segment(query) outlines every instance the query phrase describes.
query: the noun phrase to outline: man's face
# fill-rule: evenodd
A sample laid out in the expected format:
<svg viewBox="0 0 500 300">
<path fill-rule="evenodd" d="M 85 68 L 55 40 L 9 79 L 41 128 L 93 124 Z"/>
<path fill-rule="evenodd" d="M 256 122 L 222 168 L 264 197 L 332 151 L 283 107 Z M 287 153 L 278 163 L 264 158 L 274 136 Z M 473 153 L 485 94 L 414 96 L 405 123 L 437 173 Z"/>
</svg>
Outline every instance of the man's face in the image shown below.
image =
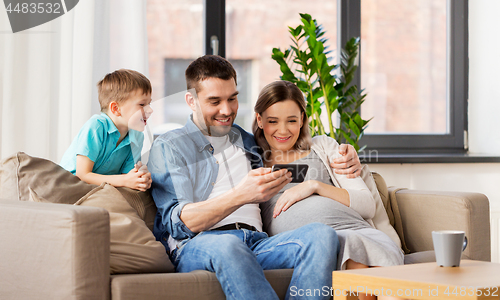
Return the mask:
<svg viewBox="0 0 500 300">
<path fill-rule="evenodd" d="M 195 123 L 202 131 L 206 131 L 210 136 L 221 136 L 225 135 L 229 132 L 237 114 L 238 106 L 238 101 L 237 97 L 238 93 L 234 79 L 226 80 L 215 78 L 209 78 L 200 82 L 197 97 L 188 92 L 185 99 L 193 111 L 193 119 Z"/>
</svg>

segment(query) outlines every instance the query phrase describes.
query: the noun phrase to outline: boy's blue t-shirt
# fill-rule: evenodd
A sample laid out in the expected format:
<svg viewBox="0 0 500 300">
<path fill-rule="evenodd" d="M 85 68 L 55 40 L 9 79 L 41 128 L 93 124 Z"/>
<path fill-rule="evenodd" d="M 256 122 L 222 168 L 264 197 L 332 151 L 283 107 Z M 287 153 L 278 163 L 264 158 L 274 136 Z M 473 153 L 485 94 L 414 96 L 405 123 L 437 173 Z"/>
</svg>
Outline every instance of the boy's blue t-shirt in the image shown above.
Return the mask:
<svg viewBox="0 0 500 300">
<path fill-rule="evenodd" d="M 144 137 L 142 132 L 130 130 L 125 138 L 116 146 L 120 136 L 120 132 L 106 113 L 92 116 L 84 125 L 63 156 L 60 165 L 67 170 L 74 174 L 76 173 L 76 159 L 77 155 L 82 155 L 87 157 L 94 162 L 92 173 L 104 175 L 116 175 L 128 173 L 140 159 Z"/>
</svg>

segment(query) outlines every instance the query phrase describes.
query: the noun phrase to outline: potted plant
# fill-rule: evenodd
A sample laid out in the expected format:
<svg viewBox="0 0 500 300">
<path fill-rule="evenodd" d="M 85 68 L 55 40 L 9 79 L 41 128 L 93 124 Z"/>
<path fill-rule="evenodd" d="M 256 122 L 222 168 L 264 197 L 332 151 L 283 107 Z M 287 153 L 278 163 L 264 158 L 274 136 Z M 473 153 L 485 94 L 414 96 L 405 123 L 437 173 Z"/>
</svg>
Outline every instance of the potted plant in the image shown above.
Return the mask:
<svg viewBox="0 0 500 300">
<path fill-rule="evenodd" d="M 289 27 L 289 31 L 293 43 L 284 53 L 278 48 L 273 48 L 272 58 L 279 64 L 282 74 L 280 78 L 296 84 L 304 94 L 307 102 L 307 113 L 312 136 L 325 134 L 335 139 L 340 143 L 347 142 L 353 145 L 358 152 L 365 148 L 359 146 L 359 141 L 370 120 L 363 120 L 358 112 L 367 95 L 355 85 L 351 84 L 357 68 L 356 61 L 360 41 L 359 37 L 350 39 L 341 52 L 341 61 L 339 65 L 330 63 L 333 59 L 328 56 L 331 52 L 325 44 L 328 40 L 323 37 L 325 32 L 320 24 L 308 14 L 300 14 L 302 24 L 295 28 Z M 340 124 L 334 124 L 334 112 L 338 112 L 340 119 Z M 321 118 L 322 112 L 328 116 L 328 124 L 323 124 Z"/>
</svg>

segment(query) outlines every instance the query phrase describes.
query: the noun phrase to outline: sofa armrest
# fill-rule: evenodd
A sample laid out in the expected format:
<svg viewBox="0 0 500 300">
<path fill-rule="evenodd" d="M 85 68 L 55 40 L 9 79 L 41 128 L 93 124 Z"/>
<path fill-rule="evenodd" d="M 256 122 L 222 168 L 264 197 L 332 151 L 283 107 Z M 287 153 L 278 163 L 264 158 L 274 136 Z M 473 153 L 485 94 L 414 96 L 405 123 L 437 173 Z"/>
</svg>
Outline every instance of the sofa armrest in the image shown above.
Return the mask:
<svg viewBox="0 0 500 300">
<path fill-rule="evenodd" d="M 107 211 L 101 208 L 85 207 L 62 204 L 53 204 L 2 200 L 0 204 L 0 255 L 2 259 L 0 277 L 0 299 L 110 299 L 109 234 L 109 215 Z"/>
<path fill-rule="evenodd" d="M 444 192 L 413 190 L 404 189 L 396 192 L 396 199 L 400 214 L 406 244 L 411 253 L 429 250 L 433 250 L 432 236 L 431 232 L 435 230 L 460 230 L 465 231 L 469 243 L 463 254 L 464 258 L 487 261 L 491 261 L 489 200 L 485 195 L 478 193 L 454 192 Z"/>
</svg>

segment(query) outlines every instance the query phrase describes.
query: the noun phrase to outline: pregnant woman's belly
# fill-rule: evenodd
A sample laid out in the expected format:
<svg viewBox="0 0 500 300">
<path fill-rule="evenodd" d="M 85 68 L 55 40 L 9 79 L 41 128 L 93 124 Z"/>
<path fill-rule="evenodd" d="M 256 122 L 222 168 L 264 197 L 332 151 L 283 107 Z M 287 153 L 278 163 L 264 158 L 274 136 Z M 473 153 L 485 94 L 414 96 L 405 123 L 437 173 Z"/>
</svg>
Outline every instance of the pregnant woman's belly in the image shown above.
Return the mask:
<svg viewBox="0 0 500 300">
<path fill-rule="evenodd" d="M 340 203 L 329 198 L 317 195 L 313 195 L 292 205 L 287 211 L 283 212 L 277 217 L 273 219 L 273 210 L 278 197 L 275 197 L 267 203 L 261 205 L 264 229 L 270 236 L 286 231 L 295 229 L 307 224 L 315 222 L 319 222 L 328 225 L 337 230 L 350 229 L 372 228 L 356 211 Z"/>
</svg>

